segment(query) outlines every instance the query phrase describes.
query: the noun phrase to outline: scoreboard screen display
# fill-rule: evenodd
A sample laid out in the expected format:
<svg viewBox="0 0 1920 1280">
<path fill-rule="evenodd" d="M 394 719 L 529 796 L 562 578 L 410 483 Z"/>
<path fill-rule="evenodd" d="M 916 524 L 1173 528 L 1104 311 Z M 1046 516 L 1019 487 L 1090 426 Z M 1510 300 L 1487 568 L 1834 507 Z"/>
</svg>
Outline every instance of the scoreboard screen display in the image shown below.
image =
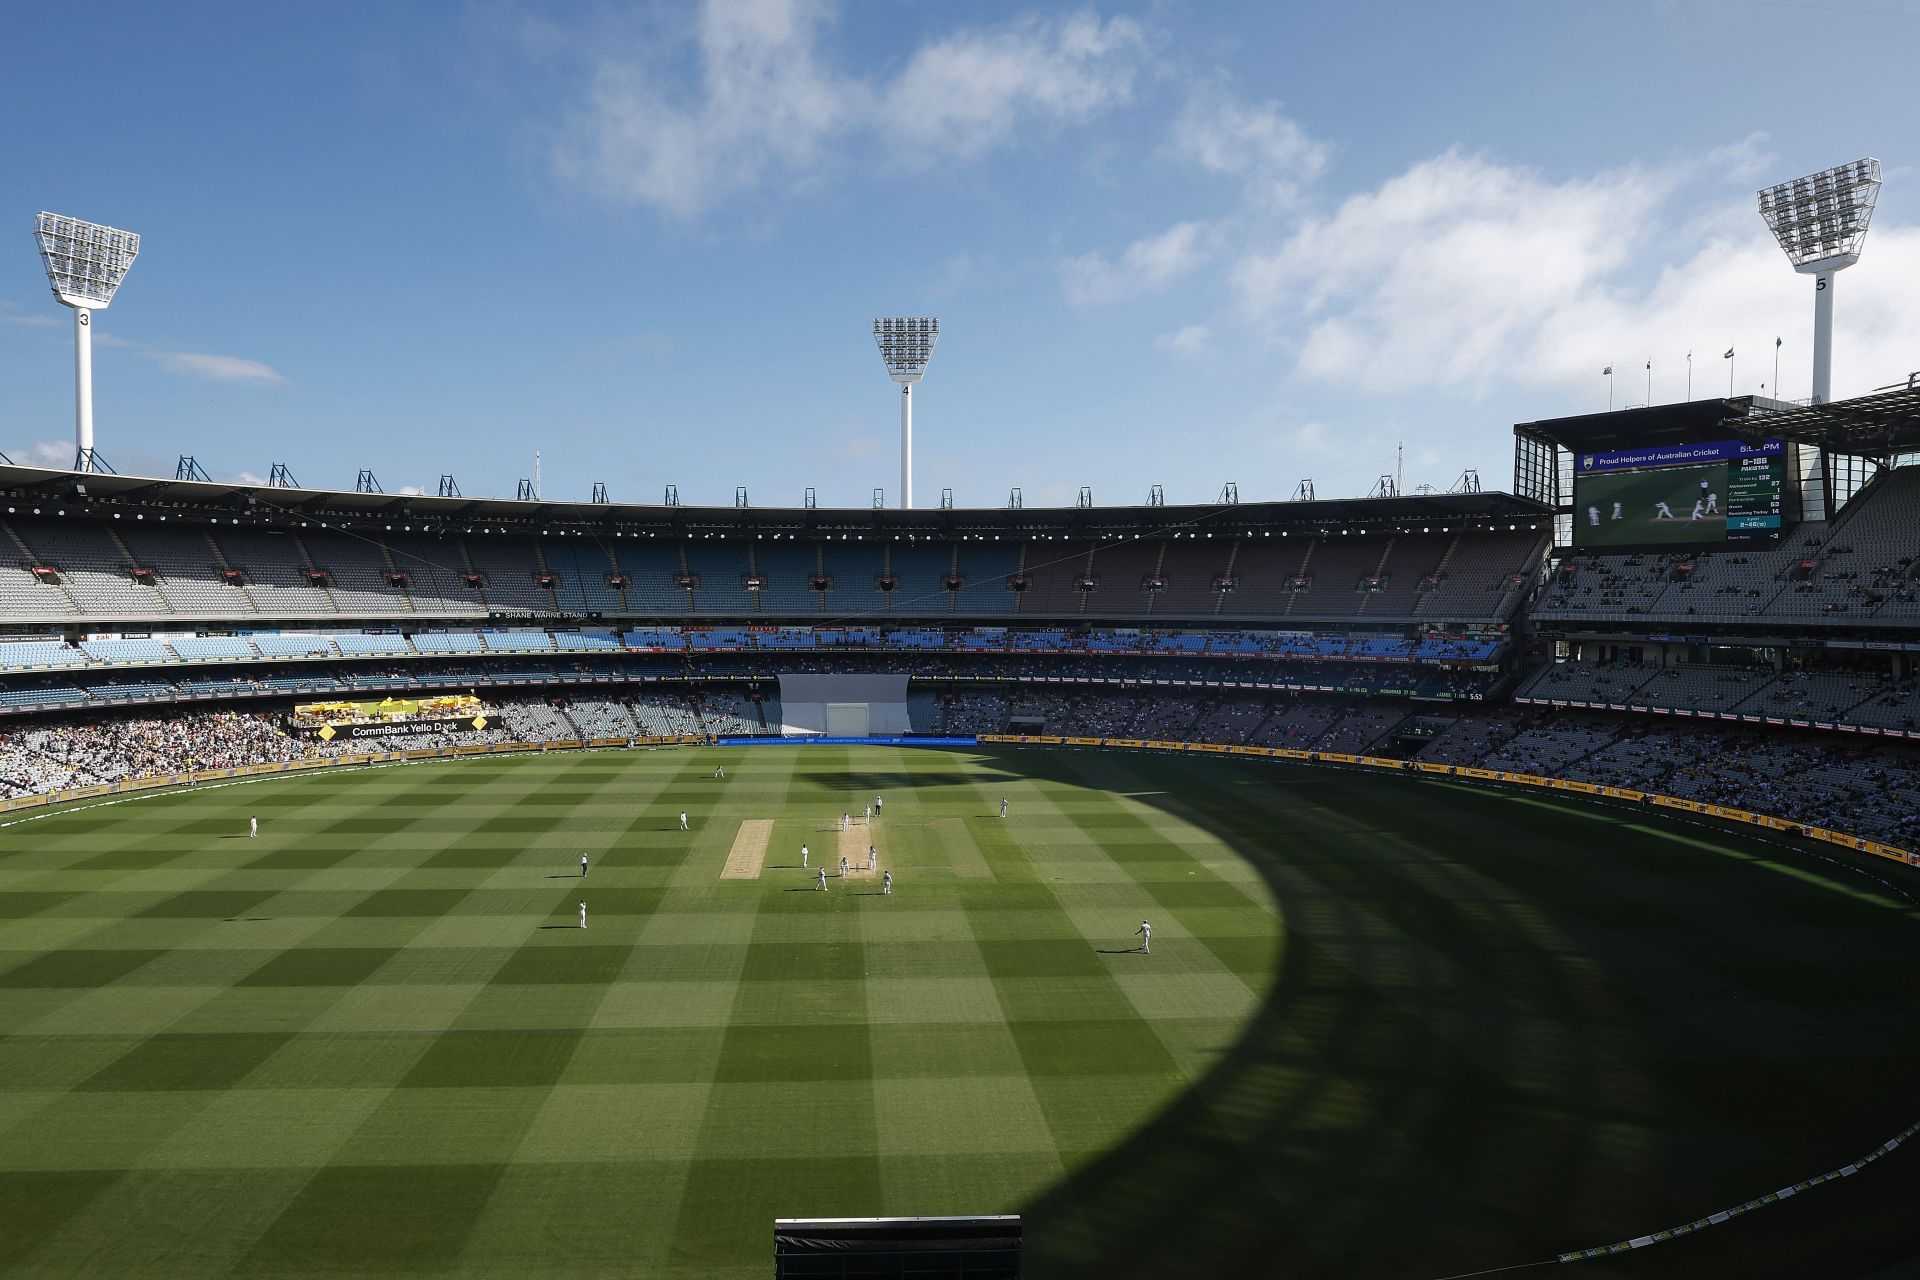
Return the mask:
<svg viewBox="0 0 1920 1280">
<path fill-rule="evenodd" d="M 1787 507 L 1786 449 L 1780 440 L 1755 442 L 1723 441 L 1574 455 L 1573 544 L 1576 549 L 1671 549 L 1778 545 L 1790 523 Z"/>
</svg>

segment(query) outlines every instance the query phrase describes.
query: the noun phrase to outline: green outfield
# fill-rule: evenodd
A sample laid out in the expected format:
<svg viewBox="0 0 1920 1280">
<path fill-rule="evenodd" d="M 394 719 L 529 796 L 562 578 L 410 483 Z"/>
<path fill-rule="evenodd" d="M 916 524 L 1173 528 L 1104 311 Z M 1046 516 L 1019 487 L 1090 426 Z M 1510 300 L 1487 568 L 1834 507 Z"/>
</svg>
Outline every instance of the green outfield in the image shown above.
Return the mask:
<svg viewBox="0 0 1920 1280">
<path fill-rule="evenodd" d="M 1574 542 L 1579 548 L 1683 546 L 1713 547 L 1725 543 L 1729 481 L 1727 463 L 1667 467 L 1575 476 Z M 1718 510 L 1710 514 L 1704 511 L 1710 493 Z M 1698 518 L 1693 515 L 1697 503 L 1704 510 Z"/>
<path fill-rule="evenodd" d="M 1437 1277 L 1524 1263 L 1673 1226 L 1856 1159 L 1916 1118 L 1916 909 L 1863 877 L 1755 839 L 1613 810 L 1406 778 L 1201 758 L 1112 753 L 818 747 L 537 755 L 310 775 L 72 809 L 0 828 L 0 1275 L 11 1277 L 766 1277 L 774 1217 L 1023 1212 L 1031 1276 Z M 1856 1175 L 1690 1238 L 1564 1271 L 1570 1276 L 1865 1276 L 1919 1251 L 1920 1154 L 1903 1150 Z M 838 876 L 839 815 L 886 798 L 870 837 L 897 883 Z M 802 842 L 834 868 L 825 894 L 797 867 Z"/>
</svg>

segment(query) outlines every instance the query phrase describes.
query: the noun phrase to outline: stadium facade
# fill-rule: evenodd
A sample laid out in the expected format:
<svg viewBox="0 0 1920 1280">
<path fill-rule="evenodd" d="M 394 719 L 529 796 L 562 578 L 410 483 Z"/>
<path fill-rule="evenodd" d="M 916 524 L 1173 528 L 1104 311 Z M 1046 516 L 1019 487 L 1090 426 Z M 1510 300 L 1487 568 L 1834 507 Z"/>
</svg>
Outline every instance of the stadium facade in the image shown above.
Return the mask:
<svg viewBox="0 0 1920 1280">
<path fill-rule="evenodd" d="M 41 766 L 63 723 L 239 710 L 272 729 L 287 756 L 341 751 L 313 736 L 315 707 L 337 707 L 332 726 L 388 717 L 373 700 L 408 700 L 440 743 L 780 734 L 779 676 L 800 671 L 905 674 L 912 731 L 1186 740 L 1549 772 L 1623 786 L 1675 751 L 1705 760 L 1690 777 L 1699 800 L 1754 802 L 1719 761 L 1744 753 L 1776 756 L 1802 789 L 1766 799 L 1796 821 L 1855 806 L 1875 840 L 1907 840 L 1920 772 L 1901 743 L 1920 734 L 1911 656 L 1920 651 L 1920 469 L 1900 466 L 1920 444 L 1920 394 L 1905 390 L 1810 409 L 1743 398 L 1516 426 L 1515 491 L 1320 501 L 1118 508 L 854 510 L 575 503 L 346 492 L 0 467 L 7 551 L 0 573 L 0 718 L 12 741 L 0 779 L 12 804 L 60 787 L 119 783 L 118 764 Z M 485 703 L 484 725 L 423 714 L 419 702 L 458 695 Z"/>
</svg>

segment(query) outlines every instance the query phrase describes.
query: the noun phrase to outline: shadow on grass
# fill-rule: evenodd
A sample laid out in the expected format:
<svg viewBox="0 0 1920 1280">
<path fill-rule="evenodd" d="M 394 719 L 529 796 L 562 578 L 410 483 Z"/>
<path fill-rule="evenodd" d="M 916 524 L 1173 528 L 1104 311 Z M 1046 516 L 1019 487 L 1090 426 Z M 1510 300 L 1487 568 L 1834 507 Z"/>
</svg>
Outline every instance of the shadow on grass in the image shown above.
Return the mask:
<svg viewBox="0 0 1920 1280">
<path fill-rule="evenodd" d="M 1775 954 L 1754 937 L 1770 922 L 1807 927 L 1804 882 L 1615 827 L 1546 817 L 1499 794 L 1451 794 L 1400 779 L 1213 760 L 1029 751 L 1008 762 L 1029 778 L 1122 793 L 1211 832 L 1248 861 L 1280 906 L 1277 965 L 1253 956 L 1243 940 L 1201 932 L 1192 942 L 1238 974 L 1275 976 L 1249 1020 L 1190 1087 L 1121 1146 L 1097 1156 L 1023 1206 L 1029 1276 L 1269 1275 L 1414 1280 L 1553 1262 L 1557 1254 L 1667 1229 L 1855 1158 L 1908 1122 L 1898 1083 L 1920 1036 L 1873 1012 L 1830 964 L 1805 979 L 1835 987 L 1842 1005 L 1813 1013 L 1769 992 L 1765 968 L 1728 1005 L 1729 935 L 1702 922 L 1742 921 L 1733 952 Z M 1904 1150 L 1856 1175 L 1659 1247 L 1578 1264 L 1581 1278 L 1863 1276 L 1920 1252 L 1920 1163 Z M 1850 962 L 1911 990 L 1920 983 L 1890 958 L 1912 943 L 1902 915 L 1832 893 L 1820 895 L 1820 934 L 1848 938 Z M 1145 864 L 1177 855 L 1143 819 L 1130 819 L 1112 857 L 1143 860 L 1140 885 L 1174 916 L 1195 902 Z M 1858 1048 L 1796 1050 L 1781 1041 L 1785 1026 L 1865 1038 Z"/>
</svg>

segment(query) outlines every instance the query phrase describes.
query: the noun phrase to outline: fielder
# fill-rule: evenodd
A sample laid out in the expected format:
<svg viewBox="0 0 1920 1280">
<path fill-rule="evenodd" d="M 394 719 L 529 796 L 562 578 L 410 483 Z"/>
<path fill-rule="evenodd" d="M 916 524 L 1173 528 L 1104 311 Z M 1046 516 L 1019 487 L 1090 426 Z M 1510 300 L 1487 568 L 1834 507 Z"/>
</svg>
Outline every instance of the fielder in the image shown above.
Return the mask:
<svg viewBox="0 0 1920 1280">
<path fill-rule="evenodd" d="M 580 874 L 583 879 L 587 877 L 588 871 L 588 856 L 583 853 L 580 858 Z"/>
<path fill-rule="evenodd" d="M 583 900 L 579 904 L 579 917 L 580 919 L 579 928 L 583 930 L 587 928 L 587 907 Z"/>
<path fill-rule="evenodd" d="M 868 867 L 869 872 L 877 870 L 877 848 L 871 844 L 869 848 Z"/>
<path fill-rule="evenodd" d="M 827 891 L 826 872 L 826 868 L 824 867 L 817 869 L 817 887 L 819 891 Z"/>
<path fill-rule="evenodd" d="M 802 850 L 802 865 L 803 869 L 807 869 L 809 865 L 809 848 L 807 844 L 803 843 Z"/>
<path fill-rule="evenodd" d="M 1000 807 L 999 816 L 1003 819 L 1007 816 L 1008 808 L 1008 803 L 1007 799 L 1003 797 L 1000 801 Z"/>
<path fill-rule="evenodd" d="M 868 805 L 865 810 L 864 817 L 864 821 L 870 825 L 872 820 L 874 811 L 872 806 Z"/>
<path fill-rule="evenodd" d="M 724 766 L 717 765 L 713 775 L 715 779 L 725 779 L 725 775 Z"/>
<path fill-rule="evenodd" d="M 690 830 L 686 813 L 683 809 L 679 814 L 680 830 L 686 831 Z"/>
<path fill-rule="evenodd" d="M 849 860 L 843 855 L 840 859 L 840 876 L 842 879 L 847 878 L 849 871 Z"/>
<path fill-rule="evenodd" d="M 1143 944 L 1140 950 L 1145 954 L 1150 954 L 1151 940 L 1151 926 L 1149 922 L 1143 919 L 1141 927 L 1135 932 L 1143 938 Z"/>
<path fill-rule="evenodd" d="M 841 831 L 849 830 L 851 823 L 849 814 L 843 812 L 841 827 Z"/>
<path fill-rule="evenodd" d="M 249 837 L 253 838 L 257 837 L 258 831 L 258 822 L 257 815 L 249 818 Z"/>
<path fill-rule="evenodd" d="M 883 895 L 891 895 L 892 877 L 890 870 L 883 874 L 882 880 L 883 886 Z"/>
</svg>

